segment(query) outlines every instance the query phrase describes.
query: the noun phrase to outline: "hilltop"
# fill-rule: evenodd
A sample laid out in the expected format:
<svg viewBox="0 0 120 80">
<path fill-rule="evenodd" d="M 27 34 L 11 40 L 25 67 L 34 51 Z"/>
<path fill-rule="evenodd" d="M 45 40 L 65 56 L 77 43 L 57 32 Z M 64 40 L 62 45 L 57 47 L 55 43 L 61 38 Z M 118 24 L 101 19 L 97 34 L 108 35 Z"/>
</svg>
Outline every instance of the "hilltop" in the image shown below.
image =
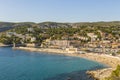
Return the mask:
<svg viewBox="0 0 120 80">
<path fill-rule="evenodd" d="M 71 23 L 65 23 L 51 22 L 44 22 L 40 23 L 28 22 L 20 22 L 16 23 L 12 22 L 0 22 L 0 32 L 6 31 L 7 30 L 12 29 L 16 27 L 20 27 L 24 26 L 31 27 L 37 27 L 45 29 L 50 28 L 77 28 L 85 26 L 96 27 L 111 27 L 120 26 L 120 21 L 113 21 L 111 22 L 85 22 Z"/>
</svg>

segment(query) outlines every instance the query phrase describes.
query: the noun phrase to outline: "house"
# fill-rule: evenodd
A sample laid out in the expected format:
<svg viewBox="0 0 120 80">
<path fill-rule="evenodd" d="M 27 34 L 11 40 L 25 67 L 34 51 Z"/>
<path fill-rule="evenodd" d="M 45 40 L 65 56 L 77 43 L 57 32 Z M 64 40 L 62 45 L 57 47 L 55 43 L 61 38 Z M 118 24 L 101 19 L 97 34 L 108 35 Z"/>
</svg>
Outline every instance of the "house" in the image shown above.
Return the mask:
<svg viewBox="0 0 120 80">
<path fill-rule="evenodd" d="M 112 43 L 111 46 L 113 48 L 118 48 L 119 46 L 120 45 L 116 43 Z"/>
<path fill-rule="evenodd" d="M 31 37 L 31 42 L 35 42 L 36 40 L 36 38 L 35 37 Z"/>
<path fill-rule="evenodd" d="M 95 41 L 96 40 L 98 36 L 93 33 L 87 33 L 87 36 L 91 38 L 91 41 Z"/>
<path fill-rule="evenodd" d="M 78 35 L 78 39 L 87 41 L 89 39 L 87 37 L 79 36 Z"/>
<path fill-rule="evenodd" d="M 37 47 L 37 44 L 33 43 L 28 43 L 27 42 L 26 47 Z"/>
<path fill-rule="evenodd" d="M 94 43 L 88 43 L 87 46 L 93 48 L 98 47 L 98 44 Z"/>
<path fill-rule="evenodd" d="M 6 35 L 8 37 L 12 37 L 10 36 L 16 35 L 16 32 L 7 32 Z"/>
<path fill-rule="evenodd" d="M 81 40 L 87 41 L 88 39 L 88 37 L 81 36 L 77 34 L 72 35 L 74 36 L 69 37 L 69 39 L 73 40 L 77 40 L 75 39 L 79 40 L 78 39 Z"/>
<path fill-rule="evenodd" d="M 8 37 L 14 36 L 24 39 L 25 37 L 25 35 L 19 34 L 18 34 L 15 32 L 7 32 L 6 35 Z"/>
<path fill-rule="evenodd" d="M 34 32 L 34 29 L 32 28 L 27 28 L 28 32 Z"/>
<path fill-rule="evenodd" d="M 112 42 L 109 40 L 104 40 L 100 42 L 103 43 L 108 44 Z"/>
<path fill-rule="evenodd" d="M 77 48 L 69 47 L 70 48 L 66 48 L 66 51 L 69 53 L 77 53 L 78 52 Z"/>
</svg>

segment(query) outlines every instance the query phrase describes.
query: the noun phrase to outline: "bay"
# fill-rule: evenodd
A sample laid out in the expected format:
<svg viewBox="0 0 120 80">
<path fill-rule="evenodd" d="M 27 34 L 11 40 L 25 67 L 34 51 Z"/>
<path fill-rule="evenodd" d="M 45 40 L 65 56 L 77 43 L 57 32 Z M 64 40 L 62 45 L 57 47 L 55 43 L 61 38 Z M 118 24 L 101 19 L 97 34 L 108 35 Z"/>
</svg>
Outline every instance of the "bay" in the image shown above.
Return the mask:
<svg viewBox="0 0 120 80">
<path fill-rule="evenodd" d="M 70 78 L 72 80 L 93 80 L 92 78 L 90 79 L 89 78 L 86 74 L 85 72 L 88 70 L 98 69 L 100 68 L 104 68 L 105 66 L 103 64 L 88 60 L 82 58 L 74 57 L 65 56 L 63 55 L 49 54 L 41 52 L 31 52 L 19 50 L 12 50 L 12 48 L 0 48 L 0 80 L 68 80 Z"/>
</svg>

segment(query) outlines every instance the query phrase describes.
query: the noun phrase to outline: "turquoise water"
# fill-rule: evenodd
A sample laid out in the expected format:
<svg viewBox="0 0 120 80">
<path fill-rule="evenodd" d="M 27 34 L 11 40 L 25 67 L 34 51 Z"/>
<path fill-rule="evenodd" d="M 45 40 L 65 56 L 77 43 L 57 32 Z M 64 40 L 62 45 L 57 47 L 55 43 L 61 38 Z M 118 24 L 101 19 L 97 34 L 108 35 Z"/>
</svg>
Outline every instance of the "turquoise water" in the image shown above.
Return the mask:
<svg viewBox="0 0 120 80">
<path fill-rule="evenodd" d="M 88 79 L 86 74 L 85 73 L 86 70 L 89 70 L 98 68 L 102 68 L 105 66 L 101 64 L 96 62 L 91 61 L 81 58 L 71 57 L 59 55 L 48 54 L 40 52 L 30 52 L 19 50 L 13 50 L 10 48 L 0 48 L 0 80 L 68 80 L 66 79 L 71 78 L 71 80 L 86 80 Z"/>
</svg>

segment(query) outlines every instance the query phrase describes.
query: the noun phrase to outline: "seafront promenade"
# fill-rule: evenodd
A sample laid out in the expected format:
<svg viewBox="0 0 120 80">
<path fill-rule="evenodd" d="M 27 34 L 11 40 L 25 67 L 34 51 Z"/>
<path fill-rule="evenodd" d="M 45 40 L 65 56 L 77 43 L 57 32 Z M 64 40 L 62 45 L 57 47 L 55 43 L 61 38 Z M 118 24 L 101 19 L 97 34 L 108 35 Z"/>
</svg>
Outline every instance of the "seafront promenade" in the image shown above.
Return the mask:
<svg viewBox="0 0 120 80">
<path fill-rule="evenodd" d="M 91 71 L 87 71 L 86 73 L 91 75 L 95 78 L 99 78 L 97 79 L 103 80 L 106 76 L 107 78 L 116 67 L 118 65 L 120 65 L 120 58 L 114 56 L 103 54 L 88 53 L 82 54 L 78 53 L 80 54 L 74 53 L 67 53 L 67 51 L 59 49 L 55 49 L 43 48 L 37 48 L 23 47 L 16 47 L 13 49 L 17 49 L 30 51 L 45 52 L 49 53 L 49 54 L 53 53 L 51 54 L 59 54 L 67 56 L 70 56 L 79 57 L 95 61 L 97 61 L 97 62 L 105 64 L 107 67 L 108 65 L 108 68 L 97 70 Z"/>
<path fill-rule="evenodd" d="M 25 47 L 15 47 L 12 49 L 17 49 L 30 51 L 39 52 L 45 52 L 57 54 L 63 54 L 67 53 L 67 51 L 60 49 L 56 49 L 44 48 L 37 48 Z"/>
</svg>

